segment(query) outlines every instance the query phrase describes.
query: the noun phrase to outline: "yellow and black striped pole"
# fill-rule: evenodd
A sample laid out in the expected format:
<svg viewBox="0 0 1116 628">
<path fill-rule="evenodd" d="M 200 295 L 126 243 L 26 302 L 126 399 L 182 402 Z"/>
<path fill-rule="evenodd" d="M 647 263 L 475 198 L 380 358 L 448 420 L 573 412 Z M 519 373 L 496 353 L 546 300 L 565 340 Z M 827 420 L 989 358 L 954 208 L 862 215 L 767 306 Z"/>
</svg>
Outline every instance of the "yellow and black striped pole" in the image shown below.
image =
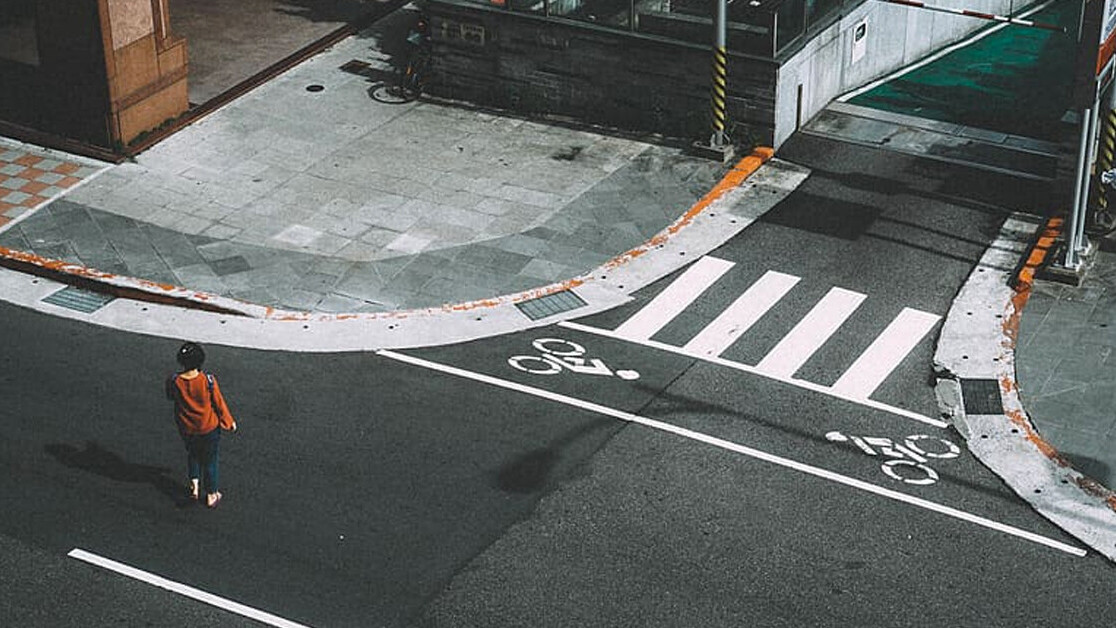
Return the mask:
<svg viewBox="0 0 1116 628">
<path fill-rule="evenodd" d="M 1097 166 L 1097 171 L 1102 173 L 1112 170 L 1116 159 L 1116 109 L 1109 109 L 1103 122 L 1099 140 L 1099 154 Z M 1107 197 L 1111 192 L 1110 186 L 1099 183 L 1098 177 L 1097 194 L 1097 209 L 1099 214 L 1104 214 L 1110 211 L 1108 207 L 1109 202 Z"/>
<path fill-rule="evenodd" d="M 726 85 L 727 65 L 726 42 L 727 0 L 717 0 L 717 9 L 713 55 L 713 77 L 711 95 L 712 119 L 712 125 L 713 133 L 709 144 L 715 147 L 723 147 L 726 142 L 725 126 L 726 110 Z"/>
</svg>

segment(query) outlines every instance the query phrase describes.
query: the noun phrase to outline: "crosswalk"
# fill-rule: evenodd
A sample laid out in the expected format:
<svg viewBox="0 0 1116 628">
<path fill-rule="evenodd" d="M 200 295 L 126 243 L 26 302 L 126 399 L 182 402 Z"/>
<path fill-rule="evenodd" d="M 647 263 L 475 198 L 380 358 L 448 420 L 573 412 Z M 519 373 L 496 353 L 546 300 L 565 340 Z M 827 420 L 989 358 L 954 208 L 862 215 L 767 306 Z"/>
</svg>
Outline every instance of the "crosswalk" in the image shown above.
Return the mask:
<svg viewBox="0 0 1116 628">
<path fill-rule="evenodd" d="M 830 386 L 811 386 L 851 400 L 868 400 L 940 321 L 941 316 L 907 307 L 895 316 Z M 746 367 L 751 371 L 781 380 L 794 380 L 797 373 L 841 328 L 869 297 L 865 294 L 834 286 L 755 364 Z M 800 277 L 771 270 L 765 273 L 690 339 L 677 348 L 679 352 L 703 358 L 718 360 L 757 323 L 783 301 L 801 281 Z M 641 308 L 608 334 L 613 337 L 662 347 L 651 338 L 681 315 L 733 269 L 733 262 L 706 255 L 693 264 Z"/>
</svg>

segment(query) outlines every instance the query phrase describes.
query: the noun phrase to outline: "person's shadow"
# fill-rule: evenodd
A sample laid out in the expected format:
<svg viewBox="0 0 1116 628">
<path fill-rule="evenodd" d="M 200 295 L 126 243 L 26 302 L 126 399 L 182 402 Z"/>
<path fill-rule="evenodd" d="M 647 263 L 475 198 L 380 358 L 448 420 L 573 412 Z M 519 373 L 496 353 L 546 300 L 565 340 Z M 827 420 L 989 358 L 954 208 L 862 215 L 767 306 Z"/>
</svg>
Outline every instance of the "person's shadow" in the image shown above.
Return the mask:
<svg viewBox="0 0 1116 628">
<path fill-rule="evenodd" d="M 165 467 L 128 463 L 119 456 L 93 441 L 87 441 L 83 450 L 68 444 L 49 444 L 44 447 L 45 451 L 66 466 L 95 474 L 119 482 L 150 484 L 161 493 L 174 501 L 177 507 L 185 507 L 193 503 L 184 485 L 177 482 L 167 475 L 172 471 Z"/>
</svg>

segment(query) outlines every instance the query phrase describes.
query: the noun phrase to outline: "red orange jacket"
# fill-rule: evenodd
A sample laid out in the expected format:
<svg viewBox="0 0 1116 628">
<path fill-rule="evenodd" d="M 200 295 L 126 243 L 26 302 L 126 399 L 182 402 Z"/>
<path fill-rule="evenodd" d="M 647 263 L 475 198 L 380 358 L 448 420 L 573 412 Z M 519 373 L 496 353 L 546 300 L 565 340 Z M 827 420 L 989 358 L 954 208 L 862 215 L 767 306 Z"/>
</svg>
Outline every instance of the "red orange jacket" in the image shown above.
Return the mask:
<svg viewBox="0 0 1116 628">
<path fill-rule="evenodd" d="M 187 379 L 180 374 L 171 376 L 166 383 L 166 396 L 175 402 L 175 416 L 180 432 L 191 435 L 206 434 L 219 427 L 228 430 L 234 429 L 235 420 L 228 408 L 215 377 L 213 376 L 212 399 L 206 373 L 202 373 L 195 377 Z"/>
</svg>

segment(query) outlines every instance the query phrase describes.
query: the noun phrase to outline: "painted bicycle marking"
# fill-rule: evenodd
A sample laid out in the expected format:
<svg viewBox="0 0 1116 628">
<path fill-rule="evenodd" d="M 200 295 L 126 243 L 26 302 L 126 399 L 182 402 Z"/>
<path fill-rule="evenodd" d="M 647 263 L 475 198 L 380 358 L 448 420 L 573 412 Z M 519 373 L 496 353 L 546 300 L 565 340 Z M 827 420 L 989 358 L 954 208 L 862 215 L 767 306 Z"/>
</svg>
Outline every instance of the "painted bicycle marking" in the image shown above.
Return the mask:
<svg viewBox="0 0 1116 628">
<path fill-rule="evenodd" d="M 831 431 L 824 436 L 831 442 L 851 442 L 866 454 L 873 456 L 881 456 L 889 458 L 881 464 L 881 470 L 892 479 L 915 485 L 930 485 L 938 482 L 939 476 L 935 470 L 926 464 L 930 459 L 946 460 L 958 457 L 961 451 L 959 446 L 943 438 L 920 434 L 907 436 L 900 444 L 888 438 L 846 435 L 838 431 Z"/>
<path fill-rule="evenodd" d="M 578 343 L 558 338 L 540 338 L 533 341 L 532 346 L 541 353 L 537 355 L 519 355 L 510 357 L 507 361 L 509 365 L 518 370 L 535 375 L 555 375 L 567 370 L 574 373 L 604 376 L 615 376 L 625 380 L 635 380 L 641 376 L 636 370 L 625 369 L 611 370 L 600 358 L 585 358 L 586 349 Z"/>
</svg>

